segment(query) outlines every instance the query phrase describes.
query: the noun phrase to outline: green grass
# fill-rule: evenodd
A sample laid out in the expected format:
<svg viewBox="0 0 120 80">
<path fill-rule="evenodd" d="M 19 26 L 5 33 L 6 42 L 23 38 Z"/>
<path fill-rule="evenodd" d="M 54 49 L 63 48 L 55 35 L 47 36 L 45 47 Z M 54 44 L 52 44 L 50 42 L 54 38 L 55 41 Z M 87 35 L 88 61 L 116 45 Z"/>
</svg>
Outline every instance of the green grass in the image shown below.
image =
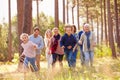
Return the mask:
<svg viewBox="0 0 120 80">
<path fill-rule="evenodd" d="M 83 70 L 83 69 L 80 64 L 80 62 L 81 61 L 77 60 L 77 65 L 75 69 L 69 69 L 68 65 L 67 67 L 67 63 L 68 62 L 64 61 L 64 65 L 63 68 L 60 69 L 58 65 L 58 62 L 56 67 L 53 71 L 53 69 L 49 69 L 49 70 L 45 67 L 43 66 L 47 66 L 46 63 L 47 62 L 41 62 L 41 68 L 40 72 L 35 73 L 31 72 L 26 73 L 26 76 L 24 73 L 16 72 L 15 71 L 17 67 L 17 65 L 13 63 L 10 64 L 10 62 L 8 65 L 4 63 L 3 65 L 1 62 L 0 71 L 0 80 L 120 80 L 120 62 L 119 58 L 118 60 L 113 59 L 109 57 L 105 57 L 101 58 L 95 58 L 94 61 L 94 67 L 89 70 Z M 37 73 L 37 77 L 36 75 Z"/>
</svg>

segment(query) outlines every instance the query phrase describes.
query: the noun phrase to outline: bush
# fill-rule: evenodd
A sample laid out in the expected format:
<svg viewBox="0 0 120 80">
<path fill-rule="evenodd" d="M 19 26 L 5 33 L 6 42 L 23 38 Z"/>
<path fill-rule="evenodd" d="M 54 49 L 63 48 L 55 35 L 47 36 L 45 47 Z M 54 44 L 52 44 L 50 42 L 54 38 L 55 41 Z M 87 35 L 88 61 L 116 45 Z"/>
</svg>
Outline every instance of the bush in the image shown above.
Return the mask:
<svg viewBox="0 0 120 80">
<path fill-rule="evenodd" d="M 105 45 L 98 45 L 95 49 L 95 56 L 98 57 L 102 57 L 105 56 L 103 57 L 107 56 L 111 56 L 112 54 L 111 49 Z"/>
</svg>

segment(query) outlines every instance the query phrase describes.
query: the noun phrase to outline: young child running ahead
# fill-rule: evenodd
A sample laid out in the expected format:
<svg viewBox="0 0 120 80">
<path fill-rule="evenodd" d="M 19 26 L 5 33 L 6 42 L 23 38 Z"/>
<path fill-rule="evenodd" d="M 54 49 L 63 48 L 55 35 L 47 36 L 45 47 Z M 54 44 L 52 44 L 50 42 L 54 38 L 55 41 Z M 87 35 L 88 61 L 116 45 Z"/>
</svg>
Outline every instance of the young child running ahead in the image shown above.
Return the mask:
<svg viewBox="0 0 120 80">
<path fill-rule="evenodd" d="M 34 70 L 34 71 L 38 71 L 38 69 L 36 65 L 35 64 L 35 58 L 36 54 L 35 51 L 37 47 L 37 45 L 30 41 L 29 40 L 28 34 L 24 33 L 23 32 L 20 36 L 20 40 L 21 39 L 23 43 L 21 45 L 23 48 L 24 49 L 22 54 L 26 55 L 25 56 L 24 63 L 25 72 L 28 68 L 28 63 L 30 63 L 32 67 Z"/>
<path fill-rule="evenodd" d="M 66 58 L 68 62 L 68 64 L 70 68 L 73 67 L 74 67 L 74 62 L 72 58 L 73 54 L 73 49 L 75 45 L 77 42 L 76 38 L 72 35 L 72 29 L 71 25 L 66 25 L 65 28 L 65 33 L 62 37 L 60 43 L 60 45 L 64 50 L 66 57 Z"/>
</svg>

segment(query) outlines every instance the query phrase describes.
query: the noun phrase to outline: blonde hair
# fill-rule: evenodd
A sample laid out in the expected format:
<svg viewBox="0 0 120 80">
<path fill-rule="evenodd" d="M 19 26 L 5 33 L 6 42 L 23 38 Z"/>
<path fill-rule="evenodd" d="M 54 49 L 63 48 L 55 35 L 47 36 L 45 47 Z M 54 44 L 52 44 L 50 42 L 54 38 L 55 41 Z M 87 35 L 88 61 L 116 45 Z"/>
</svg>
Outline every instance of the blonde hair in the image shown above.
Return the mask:
<svg viewBox="0 0 120 80">
<path fill-rule="evenodd" d="M 50 37 L 52 37 L 52 31 L 49 29 L 47 29 L 45 33 L 45 38 L 48 38 L 48 33 L 50 33 Z"/>
<path fill-rule="evenodd" d="M 23 37 L 24 36 L 28 37 L 30 36 L 26 33 L 22 33 L 20 36 L 21 41 Z"/>
</svg>

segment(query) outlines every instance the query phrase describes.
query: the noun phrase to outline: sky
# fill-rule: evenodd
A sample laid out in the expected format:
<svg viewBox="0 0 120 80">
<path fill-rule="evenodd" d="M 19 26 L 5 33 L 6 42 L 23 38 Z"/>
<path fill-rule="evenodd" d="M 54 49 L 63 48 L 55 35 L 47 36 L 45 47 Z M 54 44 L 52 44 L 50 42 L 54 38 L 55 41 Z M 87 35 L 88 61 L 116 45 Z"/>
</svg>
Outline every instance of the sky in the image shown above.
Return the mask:
<svg viewBox="0 0 120 80">
<path fill-rule="evenodd" d="M 44 12 L 45 14 L 45 15 L 54 17 L 54 0 L 42 0 L 44 1 L 39 1 L 39 12 Z M 0 5 L 0 23 L 7 22 L 8 22 L 8 0 L 1 0 Z M 18 0 L 11 0 L 11 17 L 12 17 L 16 15 L 17 15 L 17 2 L 16 1 Z M 62 7 L 63 9 L 62 4 L 62 0 L 58 0 L 59 2 L 59 20 L 61 20 L 62 21 L 63 19 L 62 14 L 63 16 L 63 11 Z M 33 17 L 36 17 L 36 13 L 37 15 L 36 10 L 36 1 L 33 1 L 32 8 L 33 12 L 32 10 Z M 71 12 L 72 14 L 71 9 L 70 7 L 69 12 L 69 18 L 70 16 L 69 20 L 70 19 L 68 24 L 72 24 L 72 17 Z M 74 20 L 76 26 L 77 24 L 77 20 L 76 22 L 77 18 L 77 16 L 76 7 L 74 10 L 74 14 L 75 20 L 74 18 L 75 22 Z"/>
<path fill-rule="evenodd" d="M 54 0 L 42 0 L 44 1 L 39 1 L 39 12 L 43 12 L 47 15 L 49 16 L 53 16 L 54 18 Z M 0 22 L 3 21 L 3 18 L 6 19 L 4 21 L 7 21 L 8 19 L 8 0 L 1 0 L 0 7 Z M 12 17 L 16 15 L 17 13 L 17 2 L 16 1 L 18 0 L 11 0 L 11 15 Z M 59 0 L 59 10 L 60 14 L 59 14 L 60 17 L 61 16 L 61 17 L 58 18 L 60 18 L 61 21 L 62 19 L 62 4 L 62 0 Z M 33 14 L 33 17 L 37 16 L 36 15 L 36 3 L 37 2 L 33 1 L 33 6 L 32 4 L 33 12 L 32 10 Z"/>
</svg>

